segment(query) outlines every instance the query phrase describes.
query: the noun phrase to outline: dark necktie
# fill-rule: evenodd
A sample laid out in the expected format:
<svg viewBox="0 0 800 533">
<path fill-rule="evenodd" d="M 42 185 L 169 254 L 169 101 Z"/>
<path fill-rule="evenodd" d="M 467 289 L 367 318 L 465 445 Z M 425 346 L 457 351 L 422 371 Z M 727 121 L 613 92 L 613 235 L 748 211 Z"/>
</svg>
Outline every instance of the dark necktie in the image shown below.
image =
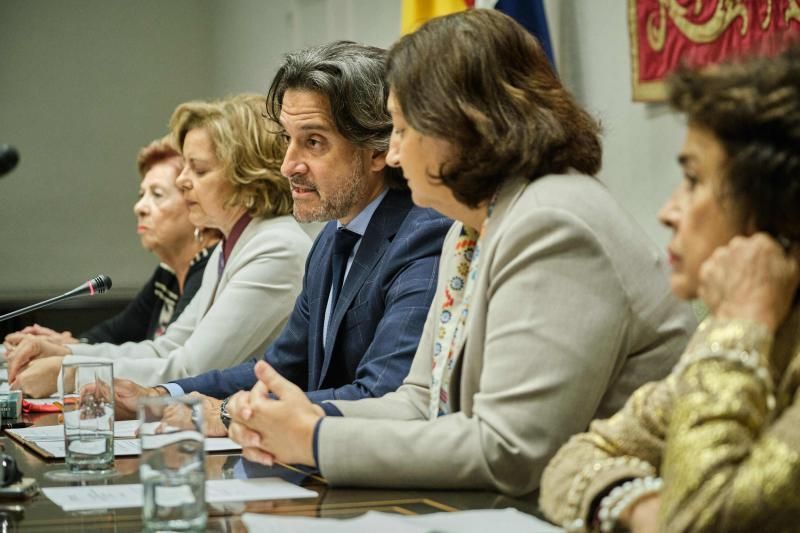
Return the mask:
<svg viewBox="0 0 800 533">
<path fill-rule="evenodd" d="M 335 307 L 340 293 L 344 278 L 348 258 L 352 250 L 356 243 L 362 236 L 345 228 L 341 228 L 336 231 L 334 238 L 333 251 L 331 262 L 331 267 L 332 271 L 331 284 L 332 291 L 330 304 L 331 314 Z"/>
</svg>

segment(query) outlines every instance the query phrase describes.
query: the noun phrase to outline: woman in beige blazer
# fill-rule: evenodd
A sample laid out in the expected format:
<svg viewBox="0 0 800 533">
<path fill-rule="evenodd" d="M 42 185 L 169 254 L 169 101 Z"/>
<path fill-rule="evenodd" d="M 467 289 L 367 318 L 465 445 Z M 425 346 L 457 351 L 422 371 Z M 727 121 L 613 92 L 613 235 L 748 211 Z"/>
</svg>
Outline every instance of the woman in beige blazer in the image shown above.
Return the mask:
<svg viewBox="0 0 800 533">
<path fill-rule="evenodd" d="M 210 257 L 199 290 L 180 318 L 155 340 L 139 342 L 59 345 L 36 337 L 22 342 L 9 356 L 9 378 L 29 396 L 45 396 L 55 392 L 61 363 L 101 358 L 113 361 L 115 377 L 131 379 L 146 387 L 238 364 L 249 357 L 260 355 L 282 329 L 301 287 L 305 261 L 312 242 L 291 215 L 292 201 L 288 182 L 280 173 L 283 151 L 282 144 L 263 115 L 264 96 L 241 95 L 217 102 L 191 102 L 180 105 L 174 112 L 171 122 L 172 133 L 186 162 L 177 182 L 189 211 L 189 219 L 195 226 L 219 229 L 225 237 Z"/>
<path fill-rule="evenodd" d="M 437 292 L 409 375 L 400 389 L 381 398 L 311 406 L 298 390 L 261 362 L 256 369 L 261 381 L 251 392 L 232 399 L 232 437 L 244 446 L 245 457 L 265 463 L 276 460 L 315 465 L 332 484 L 430 488 L 488 488 L 516 496 L 535 490 L 547 461 L 570 435 L 585 429 L 594 417 L 614 412 L 639 384 L 667 375 L 695 324 L 690 311 L 671 297 L 659 255 L 592 174 L 600 168 L 601 151 L 598 125 L 560 85 L 537 41 L 513 20 L 493 10 L 478 10 L 435 19 L 393 46 L 388 60 L 389 102 L 395 128 L 387 161 L 402 168 L 416 204 L 433 208 L 456 220 L 443 246 Z"/>
</svg>

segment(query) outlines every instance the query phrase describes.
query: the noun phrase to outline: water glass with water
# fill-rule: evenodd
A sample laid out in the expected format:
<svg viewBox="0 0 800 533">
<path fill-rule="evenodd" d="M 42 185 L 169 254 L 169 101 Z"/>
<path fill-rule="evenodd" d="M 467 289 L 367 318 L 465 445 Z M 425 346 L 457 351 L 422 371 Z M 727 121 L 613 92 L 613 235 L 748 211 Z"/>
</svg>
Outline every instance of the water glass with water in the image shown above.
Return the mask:
<svg viewBox="0 0 800 533">
<path fill-rule="evenodd" d="M 142 453 L 140 463 L 140 476 L 143 487 L 143 522 L 146 529 L 152 531 L 191 531 L 204 530 L 206 521 L 204 453 L 204 438 L 202 430 L 202 404 L 197 398 L 184 397 L 156 397 L 142 398 L 139 403 L 140 437 Z M 176 411 L 180 411 L 181 416 L 175 417 Z M 165 417 L 169 418 L 173 425 L 166 421 Z M 174 422 L 179 417 L 180 423 Z"/>
<path fill-rule="evenodd" d="M 101 474 L 113 471 L 114 465 L 114 404 L 113 365 L 109 362 L 82 362 L 63 364 L 62 369 L 62 402 L 64 415 L 65 461 L 68 472 L 75 474 Z"/>
</svg>

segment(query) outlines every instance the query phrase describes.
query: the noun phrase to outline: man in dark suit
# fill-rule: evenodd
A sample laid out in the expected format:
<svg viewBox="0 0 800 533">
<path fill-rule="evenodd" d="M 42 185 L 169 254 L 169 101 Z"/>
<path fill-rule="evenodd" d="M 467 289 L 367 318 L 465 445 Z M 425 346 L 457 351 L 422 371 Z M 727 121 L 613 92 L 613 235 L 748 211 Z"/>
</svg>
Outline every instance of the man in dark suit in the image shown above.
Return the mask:
<svg viewBox="0 0 800 533">
<path fill-rule="evenodd" d="M 267 361 L 304 390 L 313 401 L 378 397 L 397 388 L 408 372 L 435 289 L 439 255 L 450 221 L 431 210 L 414 207 L 402 176 L 384 162 L 392 127 L 385 103 L 384 50 L 345 42 L 337 42 L 287 55 L 270 88 L 267 98 L 267 114 L 281 125 L 288 148 L 281 169 L 292 185 L 295 217 L 302 222 L 331 220 L 317 238 L 307 260 L 303 289 L 283 331 L 263 356 Z M 235 367 L 206 373 L 147 390 L 129 382 L 117 382 L 118 414 L 129 414 L 138 395 L 198 393 L 205 396 L 206 432 L 213 435 L 225 434 L 225 400 L 238 391 L 250 389 L 256 382 L 253 360 Z"/>
</svg>

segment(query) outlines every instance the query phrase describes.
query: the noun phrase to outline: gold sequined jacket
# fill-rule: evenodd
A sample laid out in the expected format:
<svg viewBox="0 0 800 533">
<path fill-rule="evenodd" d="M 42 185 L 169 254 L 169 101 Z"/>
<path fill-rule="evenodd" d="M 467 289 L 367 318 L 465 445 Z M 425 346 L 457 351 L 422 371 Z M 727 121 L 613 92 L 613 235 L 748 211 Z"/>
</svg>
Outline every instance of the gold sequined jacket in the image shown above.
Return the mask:
<svg viewBox="0 0 800 533">
<path fill-rule="evenodd" d="M 594 523 L 590 515 L 609 488 L 634 477 L 660 476 L 663 480 L 659 521 L 661 531 L 800 531 L 800 319 L 800 310 L 796 307 L 774 337 L 763 326 L 747 322 L 709 318 L 701 324 L 677 366 L 666 379 L 644 385 L 634 393 L 622 410 L 609 419 L 592 422 L 589 432 L 573 436 L 549 463 L 542 477 L 540 504 L 548 518 L 569 530 L 590 531 Z"/>
</svg>

